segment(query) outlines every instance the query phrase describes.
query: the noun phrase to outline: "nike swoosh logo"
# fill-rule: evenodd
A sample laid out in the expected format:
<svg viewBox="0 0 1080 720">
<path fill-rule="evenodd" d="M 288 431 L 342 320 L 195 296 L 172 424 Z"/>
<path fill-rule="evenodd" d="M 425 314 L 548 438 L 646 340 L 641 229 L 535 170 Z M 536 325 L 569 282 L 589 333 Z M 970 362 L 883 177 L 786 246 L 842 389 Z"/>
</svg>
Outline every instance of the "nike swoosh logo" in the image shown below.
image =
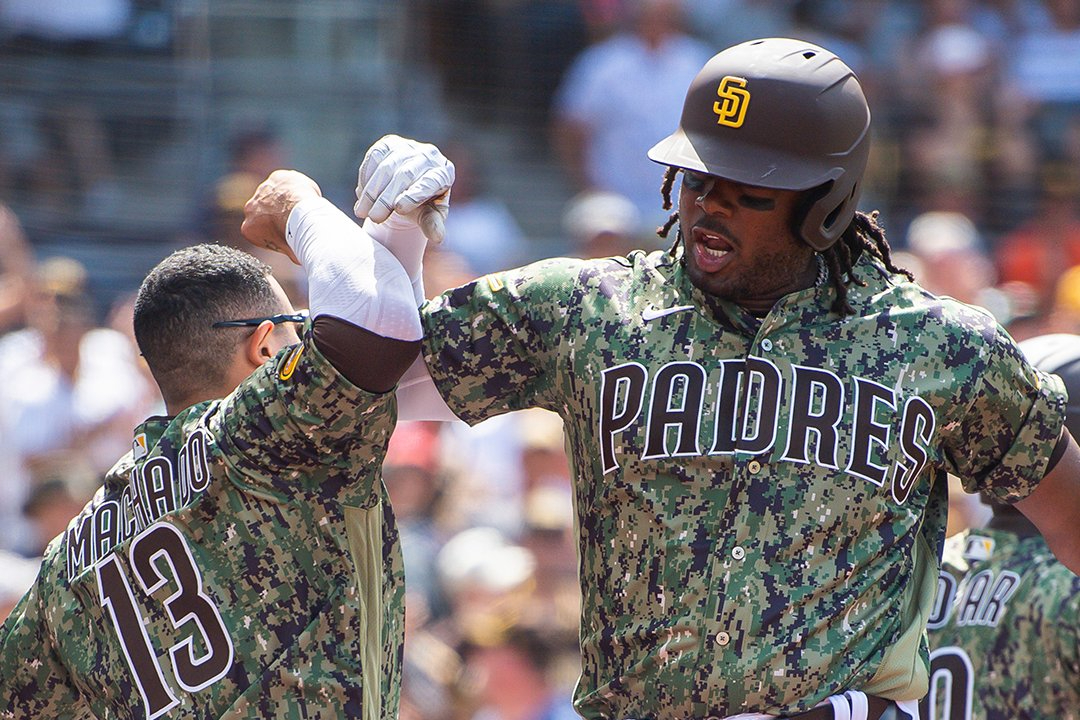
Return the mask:
<svg viewBox="0 0 1080 720">
<path fill-rule="evenodd" d="M 648 307 L 642 311 L 642 320 L 648 322 L 675 313 L 694 309 L 694 305 L 686 305 L 682 306 L 676 306 L 665 308 Z"/>
</svg>

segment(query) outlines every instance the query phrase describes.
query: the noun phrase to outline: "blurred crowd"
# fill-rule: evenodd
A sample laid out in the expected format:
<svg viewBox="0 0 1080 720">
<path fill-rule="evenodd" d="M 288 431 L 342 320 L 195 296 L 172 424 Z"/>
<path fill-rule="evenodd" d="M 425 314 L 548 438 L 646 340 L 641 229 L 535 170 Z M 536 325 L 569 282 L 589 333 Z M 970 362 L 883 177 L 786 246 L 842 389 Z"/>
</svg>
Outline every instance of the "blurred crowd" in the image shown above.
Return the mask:
<svg viewBox="0 0 1080 720">
<path fill-rule="evenodd" d="M 685 88 L 708 56 L 737 41 L 775 35 L 807 38 L 836 52 L 859 73 L 875 116 L 876 130 L 862 209 L 879 209 L 897 261 L 930 290 L 987 308 L 1018 340 L 1048 332 L 1080 332 L 1080 0 L 709 0 L 430 0 L 418 3 L 425 51 L 442 80 L 447 101 L 462 109 L 472 131 L 435 139 L 458 168 L 445 244 L 429 249 L 424 266 L 428 296 L 484 273 L 538 259 L 539 252 L 497 186 L 482 129 L 503 121 L 533 134 L 539 155 L 557 166 L 571 197 L 559 210 L 566 253 L 595 258 L 657 246 L 662 169 L 645 159 L 645 150 L 677 125 Z M 559 418 L 544 411 L 526 411 L 467 427 L 460 423 L 400 423 L 383 471 L 401 528 L 408 588 L 403 720 L 535 720 L 573 717 L 568 698 L 577 672 L 578 595 L 569 473 Z M 0 617 L 32 580 L 36 557 L 89 497 L 105 470 L 129 447 L 133 425 L 163 407 L 132 342 L 130 294 L 97 308 L 92 291 L 94 269 L 66 256 L 42 257 L 15 213 L 0 210 L 0 556 Z M 189 227 L 178 229 L 177 243 L 207 239 L 246 247 L 238 233 L 243 203 L 270 169 L 296 164 L 279 136 L 267 126 L 238 129 L 227 148 L 228 164 Z M 0 188 L 21 181 L 20 192 L 47 192 L 63 167 L 90 168 L 75 175 L 81 186 L 107 197 L 109 163 L 92 159 L 104 151 L 95 130 L 61 132 L 55 118 L 33 126 L 37 144 L 0 143 Z M 985 521 L 989 511 L 957 491 L 950 533 Z M 283 258 L 266 254 L 297 306 L 304 305 L 304 283 Z M 19 43 L 35 42 L 74 51 L 70 42 L 23 25 Z M 11 23 L 12 12 L 32 5 L 0 0 L 0 21 Z M 98 214 L 109 205 L 89 195 Z M 86 114 L 59 117 L 89 124 Z"/>
</svg>

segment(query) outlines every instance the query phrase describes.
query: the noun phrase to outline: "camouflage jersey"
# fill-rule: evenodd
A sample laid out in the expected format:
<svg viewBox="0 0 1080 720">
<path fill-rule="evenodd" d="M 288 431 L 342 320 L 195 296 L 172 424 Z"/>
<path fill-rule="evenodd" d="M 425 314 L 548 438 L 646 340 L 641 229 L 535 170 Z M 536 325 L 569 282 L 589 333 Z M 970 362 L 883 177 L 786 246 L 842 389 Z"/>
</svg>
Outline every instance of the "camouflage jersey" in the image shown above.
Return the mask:
<svg viewBox="0 0 1080 720">
<path fill-rule="evenodd" d="M 116 464 L 91 502 L 48 547 L 39 578 L 3 626 L 0 641 L 0 697 L 13 699 L 0 718 L 270 718 L 396 718 L 403 628 L 403 569 L 398 535 L 379 470 L 396 417 L 393 396 L 362 392 L 341 376 L 313 345 L 309 334 L 304 344 L 283 350 L 224 399 L 195 405 L 173 418 L 152 418 L 136 429 L 134 450 Z"/>
<path fill-rule="evenodd" d="M 573 475 L 582 607 L 580 634 L 583 667 L 574 702 L 585 718 L 678 718 L 803 711 L 834 692 L 852 688 L 896 699 L 918 699 L 927 687 L 925 617 L 933 601 L 946 513 L 946 470 L 1006 498 L 1022 498 L 1040 481 L 1061 429 L 1064 391 L 1058 379 L 1035 372 L 990 315 L 952 300 L 936 298 L 864 256 L 857 264 L 849 298 L 857 314 L 841 319 L 829 309 L 836 293 L 829 284 L 787 295 L 762 321 L 691 286 L 679 251 L 595 260 L 555 259 L 488 276 L 443 294 L 423 307 L 426 362 L 449 407 L 470 424 L 507 411 L 539 405 L 563 417 Z"/>
<path fill-rule="evenodd" d="M 924 701 L 923 720 L 1077 720 L 1080 716 L 1080 579 L 1055 558 L 1042 536 L 1023 536 L 1003 530 L 981 529 L 954 535 L 946 544 L 937 606 L 929 624 L 932 677 L 930 696 Z"/>
</svg>

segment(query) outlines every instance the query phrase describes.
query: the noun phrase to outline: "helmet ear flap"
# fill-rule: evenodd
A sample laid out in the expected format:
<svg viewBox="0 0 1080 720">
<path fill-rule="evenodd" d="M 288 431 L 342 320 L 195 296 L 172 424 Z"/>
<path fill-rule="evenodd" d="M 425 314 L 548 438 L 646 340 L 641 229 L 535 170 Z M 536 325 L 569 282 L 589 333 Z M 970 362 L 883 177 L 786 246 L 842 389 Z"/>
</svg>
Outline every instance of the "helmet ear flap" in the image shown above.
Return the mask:
<svg viewBox="0 0 1080 720">
<path fill-rule="evenodd" d="M 795 215 L 797 235 L 815 250 L 821 252 L 826 250 L 838 240 L 853 220 L 860 192 L 859 183 L 849 184 L 832 180 L 806 192 L 802 203 L 798 208 Z"/>
</svg>

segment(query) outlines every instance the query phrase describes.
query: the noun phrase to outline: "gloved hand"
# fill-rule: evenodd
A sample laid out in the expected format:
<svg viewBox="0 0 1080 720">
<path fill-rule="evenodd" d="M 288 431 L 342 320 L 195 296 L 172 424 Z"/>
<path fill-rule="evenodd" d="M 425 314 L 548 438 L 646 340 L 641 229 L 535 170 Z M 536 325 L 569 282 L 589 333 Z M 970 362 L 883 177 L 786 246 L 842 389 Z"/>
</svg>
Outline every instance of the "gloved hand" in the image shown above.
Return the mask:
<svg viewBox="0 0 1080 720">
<path fill-rule="evenodd" d="M 419 226 L 429 241 L 439 243 L 445 235 L 445 220 L 449 206 L 450 190 L 455 178 L 455 168 L 436 146 L 395 135 L 386 135 L 369 148 L 359 168 L 354 213 L 358 219 L 369 219 L 375 223 L 384 223 L 395 213 L 401 218 Z M 401 223 L 393 223 L 395 227 L 401 227 Z"/>
</svg>

